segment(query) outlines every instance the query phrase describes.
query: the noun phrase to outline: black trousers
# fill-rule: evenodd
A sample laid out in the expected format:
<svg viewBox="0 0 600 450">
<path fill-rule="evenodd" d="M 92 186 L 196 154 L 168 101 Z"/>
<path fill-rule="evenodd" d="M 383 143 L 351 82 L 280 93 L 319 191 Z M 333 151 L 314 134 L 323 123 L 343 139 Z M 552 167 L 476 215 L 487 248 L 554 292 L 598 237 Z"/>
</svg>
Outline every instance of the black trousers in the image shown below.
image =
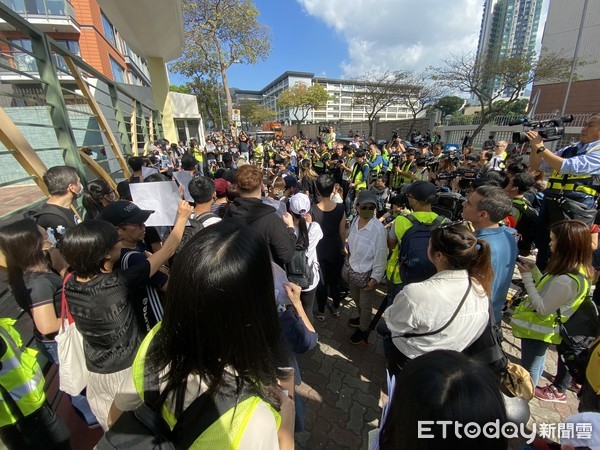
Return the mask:
<svg viewBox="0 0 600 450">
<path fill-rule="evenodd" d="M 14 424 L 0 428 L 0 438 L 9 450 L 56 450 L 71 449 L 69 431 L 62 421 L 46 403 L 41 408 Z"/>
<path fill-rule="evenodd" d="M 317 298 L 318 310 L 322 314 L 325 310 L 328 293 L 329 292 L 333 300 L 333 307 L 338 308 L 340 304 L 341 292 L 341 272 L 344 260 L 342 254 L 338 254 L 326 259 L 319 259 L 319 262 L 323 278 L 317 287 L 316 298 Z"/>
</svg>

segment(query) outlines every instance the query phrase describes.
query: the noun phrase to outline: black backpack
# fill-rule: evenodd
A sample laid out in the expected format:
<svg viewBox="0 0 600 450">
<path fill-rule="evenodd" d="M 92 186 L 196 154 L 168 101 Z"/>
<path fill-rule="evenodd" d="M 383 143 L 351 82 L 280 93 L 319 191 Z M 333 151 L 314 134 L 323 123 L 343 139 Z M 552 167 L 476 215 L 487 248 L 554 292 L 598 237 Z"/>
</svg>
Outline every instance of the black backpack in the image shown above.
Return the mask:
<svg viewBox="0 0 600 450">
<path fill-rule="evenodd" d="M 211 397 L 206 392 L 194 400 L 177 418 L 177 421 L 172 431 L 160 413 L 162 403 L 158 391 L 158 372 L 146 377 L 144 383 L 144 403 L 132 411 L 125 411 L 103 436 L 96 446 L 97 450 L 172 450 L 187 449 L 191 447 L 195 440 L 225 413 L 252 395 L 249 389 L 243 387 L 239 396 L 232 393 L 225 394 L 220 392 Z"/>
<path fill-rule="evenodd" d="M 427 251 L 432 230 L 440 225 L 448 219 L 442 216 L 437 216 L 432 223 L 426 224 L 419 221 L 411 214 L 405 217 L 410 221 L 412 225 L 403 236 L 400 245 L 398 258 L 400 266 L 400 276 L 403 285 L 423 281 L 436 274 L 436 267 L 428 260 Z"/>
<path fill-rule="evenodd" d="M 539 229 L 539 213 L 531 204 L 527 199 L 523 198 L 524 204 L 513 202 L 513 206 L 520 212 L 520 217 L 518 222 L 515 227 L 520 236 L 518 243 L 519 254 L 522 256 L 528 256 L 533 248 L 535 239 Z"/>
<path fill-rule="evenodd" d="M 180 243 L 177 252 L 181 251 L 184 245 L 196 234 L 200 231 L 205 228 L 205 222 L 212 218 L 218 218 L 219 216 L 211 212 L 206 212 L 193 219 L 189 220 L 189 226 L 186 226 Z"/>
<path fill-rule="evenodd" d="M 310 287 L 314 280 L 314 274 L 312 266 L 309 264 L 306 249 L 301 245 L 297 243 L 295 249 L 293 256 L 289 263 L 285 264 L 285 268 L 288 280 L 291 282 L 296 284 L 303 289 Z M 310 231 L 310 224 L 309 229 Z"/>
</svg>

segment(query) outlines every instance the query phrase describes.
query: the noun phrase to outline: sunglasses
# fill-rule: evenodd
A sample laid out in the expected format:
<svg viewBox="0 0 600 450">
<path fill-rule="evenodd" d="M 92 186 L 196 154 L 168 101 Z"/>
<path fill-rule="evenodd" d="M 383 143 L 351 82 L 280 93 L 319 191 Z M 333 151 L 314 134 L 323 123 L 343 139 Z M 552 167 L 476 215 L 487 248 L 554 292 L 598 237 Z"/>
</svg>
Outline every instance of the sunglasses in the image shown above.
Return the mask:
<svg viewBox="0 0 600 450">
<path fill-rule="evenodd" d="M 359 209 L 364 211 L 368 210 L 373 211 L 375 210 L 375 206 L 371 206 L 363 205 L 358 207 L 360 208 Z"/>
<path fill-rule="evenodd" d="M 470 221 L 466 221 L 463 219 L 455 221 L 454 221 L 440 225 L 437 229 L 443 230 L 455 226 L 463 225 L 470 231 L 475 233 L 475 229 Z"/>
</svg>

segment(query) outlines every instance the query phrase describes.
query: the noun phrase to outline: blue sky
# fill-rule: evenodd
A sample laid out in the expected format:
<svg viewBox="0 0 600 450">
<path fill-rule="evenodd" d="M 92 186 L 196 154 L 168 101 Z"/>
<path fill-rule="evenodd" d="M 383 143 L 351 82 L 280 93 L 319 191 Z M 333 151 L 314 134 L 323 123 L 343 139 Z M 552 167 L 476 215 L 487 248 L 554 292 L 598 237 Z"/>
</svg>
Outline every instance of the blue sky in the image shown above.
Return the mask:
<svg viewBox="0 0 600 450">
<path fill-rule="evenodd" d="M 253 65 L 239 65 L 235 64 L 227 71 L 230 87 L 237 87 L 243 89 L 261 89 L 271 81 L 287 70 L 311 72 L 324 76 L 338 77 L 342 74 L 339 65 L 340 56 L 344 57 L 346 53 L 346 42 L 318 19 L 306 13 L 298 2 L 294 0 L 287 0 L 275 2 L 271 0 L 255 0 L 254 2 L 260 12 L 259 21 L 270 27 L 272 36 L 271 47 L 271 53 L 266 61 Z M 185 77 L 171 72 L 170 76 L 172 84 L 180 84 L 185 82 Z"/>
<path fill-rule="evenodd" d="M 244 89 L 260 89 L 287 70 L 310 72 L 332 78 L 351 78 L 369 72 L 380 72 L 384 70 L 423 70 L 431 66 L 441 65 L 442 60 L 454 52 L 476 51 L 484 0 L 254 0 L 260 14 L 259 21 L 269 26 L 272 34 L 271 53 L 266 61 L 253 65 L 234 65 L 228 70 L 229 86 Z M 186 81 L 184 77 L 171 73 L 171 84 L 182 84 Z M 546 0 L 541 25 L 545 22 Z"/>
</svg>

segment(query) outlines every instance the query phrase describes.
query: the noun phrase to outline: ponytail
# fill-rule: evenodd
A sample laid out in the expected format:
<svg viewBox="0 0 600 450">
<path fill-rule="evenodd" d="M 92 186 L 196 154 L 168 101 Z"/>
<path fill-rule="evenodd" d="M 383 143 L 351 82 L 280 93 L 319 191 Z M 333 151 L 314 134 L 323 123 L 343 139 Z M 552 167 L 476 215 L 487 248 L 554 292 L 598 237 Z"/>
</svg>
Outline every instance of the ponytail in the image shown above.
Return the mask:
<svg viewBox="0 0 600 450">
<path fill-rule="evenodd" d="M 297 245 L 301 246 L 305 250 L 307 250 L 309 245 L 309 240 L 307 223 L 304 215 L 294 213 L 290 212 L 293 216 L 299 220 L 298 226 L 299 234 L 298 232 Z"/>
<path fill-rule="evenodd" d="M 477 257 L 472 266 L 468 270 L 469 275 L 474 278 L 479 282 L 490 299 L 491 299 L 491 288 L 494 275 L 491 263 L 491 250 L 489 244 L 485 241 L 477 238 L 476 250 L 477 248 Z"/>
</svg>

